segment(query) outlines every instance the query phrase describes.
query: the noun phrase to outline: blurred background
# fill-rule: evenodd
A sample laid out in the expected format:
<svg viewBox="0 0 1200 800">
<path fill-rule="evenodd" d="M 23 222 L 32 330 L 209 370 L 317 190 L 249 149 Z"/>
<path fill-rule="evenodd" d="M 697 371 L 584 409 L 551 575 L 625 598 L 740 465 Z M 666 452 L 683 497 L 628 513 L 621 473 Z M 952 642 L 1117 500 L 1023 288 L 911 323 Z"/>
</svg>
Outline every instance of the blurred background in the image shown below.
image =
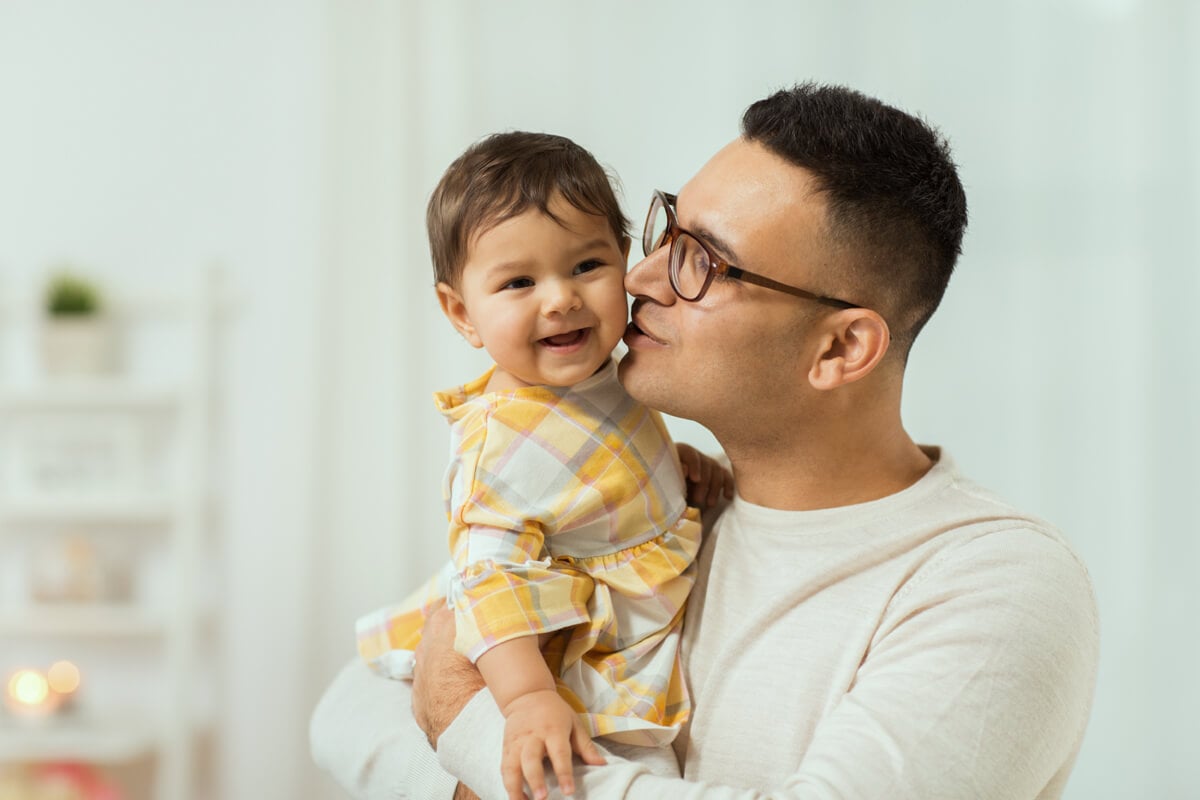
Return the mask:
<svg viewBox="0 0 1200 800">
<path fill-rule="evenodd" d="M 324 685 L 352 654 L 354 617 L 401 595 L 445 557 L 439 486 L 447 439 L 428 394 L 477 375 L 487 364 L 454 335 L 436 308 L 423 229 L 423 206 L 442 169 L 472 140 L 499 129 L 546 130 L 572 136 L 620 174 L 627 215 L 639 222 L 652 188 L 675 190 L 736 132 L 741 110 L 755 99 L 798 80 L 844 83 L 926 117 L 953 142 L 972 214 L 959 273 L 913 354 L 905 399 L 906 425 L 919 441 L 945 445 L 969 475 L 1061 527 L 1090 566 L 1102 615 L 1102 660 L 1095 706 L 1068 798 L 1200 797 L 1200 683 L 1196 679 L 1200 535 L 1195 500 L 1200 428 L 1200 5 L 1190 0 L 1054 0 L 875 2 L 454 2 L 7 0 L 0 2 L 0 718 L 0 797 L 321 799 L 340 795 L 308 762 L 307 718 Z M 708 433 L 676 420 L 676 437 L 712 449 Z"/>
</svg>

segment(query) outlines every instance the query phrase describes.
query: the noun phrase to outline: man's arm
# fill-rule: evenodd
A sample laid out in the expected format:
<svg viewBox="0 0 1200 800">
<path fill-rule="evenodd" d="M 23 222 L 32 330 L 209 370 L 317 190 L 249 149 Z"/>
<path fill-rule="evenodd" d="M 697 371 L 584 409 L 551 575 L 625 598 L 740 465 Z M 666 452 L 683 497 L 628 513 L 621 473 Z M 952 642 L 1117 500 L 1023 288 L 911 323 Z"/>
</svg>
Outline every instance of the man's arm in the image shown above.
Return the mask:
<svg viewBox="0 0 1200 800">
<path fill-rule="evenodd" d="M 431 800 L 448 800 L 454 796 L 457 780 L 442 769 L 421 728 L 416 725 L 412 717 L 411 686 L 407 681 L 387 679 L 375 673 L 358 657 L 344 667 L 329 685 L 315 709 L 310 722 L 310 747 L 314 762 L 329 774 L 348 795 L 356 800 L 394 800 L 398 798 L 427 798 Z"/>
<path fill-rule="evenodd" d="M 986 536 L 934 567 L 901 598 L 846 695 L 823 720 L 796 771 L 778 785 L 760 790 L 660 777 L 638 763 L 610 757 L 608 767 L 576 766 L 576 787 L 588 800 L 675 798 L 686 800 L 802 800 L 957 797 L 1049 799 L 1060 796 L 1087 718 L 1097 661 L 1095 607 L 1086 573 L 1062 545 L 1049 539 L 1030 541 L 1028 531 Z M 453 723 L 437 732 L 439 763 L 491 800 L 505 795 L 486 785 L 499 762 L 503 718 L 487 692 L 460 694 Z M 753 756 L 754 741 L 747 741 L 745 753 L 705 753 L 708 773 L 736 776 L 740 760 Z M 441 691 L 455 691 L 446 683 L 416 702 L 439 706 Z"/>
</svg>

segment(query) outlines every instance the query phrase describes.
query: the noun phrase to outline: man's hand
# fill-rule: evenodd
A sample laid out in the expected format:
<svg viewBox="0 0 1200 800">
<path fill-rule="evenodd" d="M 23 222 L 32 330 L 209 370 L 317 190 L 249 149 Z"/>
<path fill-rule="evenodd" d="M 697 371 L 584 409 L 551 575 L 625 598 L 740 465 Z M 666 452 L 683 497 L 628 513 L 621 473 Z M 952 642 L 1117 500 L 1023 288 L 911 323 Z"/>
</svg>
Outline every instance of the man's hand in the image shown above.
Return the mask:
<svg viewBox="0 0 1200 800">
<path fill-rule="evenodd" d="M 710 508 L 720 501 L 722 495 L 727 499 L 732 499 L 734 492 L 734 481 L 732 473 L 719 462 L 686 444 L 676 443 L 677 452 L 685 477 L 688 504 L 701 510 Z"/>
<path fill-rule="evenodd" d="M 467 703 L 485 684 L 482 677 L 472 663 L 454 650 L 455 627 L 453 611 L 443 607 L 432 613 L 426 621 L 420 642 L 415 650 L 412 695 L 414 719 L 424 732 L 435 750 L 440 736 Z"/>
<path fill-rule="evenodd" d="M 502 765 L 502 777 L 510 800 L 524 800 L 524 784 L 528 784 L 535 800 L 547 797 L 543 762 L 548 756 L 563 795 L 574 794 L 572 751 L 577 752 L 586 764 L 600 765 L 605 762 L 576 713 L 554 690 L 539 690 L 517 697 L 503 709 L 506 719 Z"/>
<path fill-rule="evenodd" d="M 459 783 L 456 790 L 453 800 L 481 800 L 476 794 L 463 784 Z"/>
</svg>

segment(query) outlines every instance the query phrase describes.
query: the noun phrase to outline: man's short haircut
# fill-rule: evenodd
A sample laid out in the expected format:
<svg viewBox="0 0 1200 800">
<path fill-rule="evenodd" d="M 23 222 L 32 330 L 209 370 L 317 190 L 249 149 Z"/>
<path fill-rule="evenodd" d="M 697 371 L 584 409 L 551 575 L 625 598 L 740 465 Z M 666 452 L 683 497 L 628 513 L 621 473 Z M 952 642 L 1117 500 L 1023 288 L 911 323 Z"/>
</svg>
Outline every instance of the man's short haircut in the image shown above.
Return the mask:
<svg viewBox="0 0 1200 800">
<path fill-rule="evenodd" d="M 813 174 L 827 202 L 829 232 L 833 245 L 846 256 L 839 260 L 850 299 L 868 305 L 876 303 L 892 329 L 892 336 L 903 356 L 941 301 L 958 257 L 967 220 L 966 197 L 945 139 L 923 120 L 848 88 L 804 83 L 751 104 L 742 117 L 742 136 Z"/>
<path fill-rule="evenodd" d="M 548 208 L 556 194 L 579 211 L 604 217 L 619 244 L 627 238 L 629 224 L 621 210 L 608 173 L 587 150 L 563 136 L 518 131 L 492 134 L 473 144 L 447 168 L 429 200 L 426 219 L 435 280 L 457 286 L 473 237 L 502 222 L 533 208 L 562 223 Z"/>
</svg>

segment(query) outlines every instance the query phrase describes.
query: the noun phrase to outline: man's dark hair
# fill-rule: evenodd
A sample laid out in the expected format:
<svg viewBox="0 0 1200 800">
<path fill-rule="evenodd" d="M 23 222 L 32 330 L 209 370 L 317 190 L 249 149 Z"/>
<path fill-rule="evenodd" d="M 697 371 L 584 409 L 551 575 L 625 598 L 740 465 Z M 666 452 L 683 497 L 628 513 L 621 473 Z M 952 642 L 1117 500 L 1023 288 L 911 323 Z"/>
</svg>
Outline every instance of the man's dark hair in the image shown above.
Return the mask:
<svg viewBox="0 0 1200 800">
<path fill-rule="evenodd" d="M 874 302 L 892 327 L 892 337 L 905 357 L 913 340 L 939 305 L 959 255 L 967 218 L 966 197 L 945 139 L 923 120 L 848 88 L 805 83 L 778 92 L 749 106 L 742 117 L 742 135 L 812 174 L 827 202 L 830 240 L 843 253 L 850 298 L 868 305 Z"/>
<path fill-rule="evenodd" d="M 619 244 L 628 237 L 628 225 L 605 170 L 588 151 L 564 136 L 518 131 L 490 135 L 473 144 L 447 168 L 430 198 L 427 209 L 427 228 L 436 281 L 457 285 L 472 237 L 533 207 L 562 224 L 548 209 L 556 194 L 580 211 L 604 217 Z"/>
</svg>

